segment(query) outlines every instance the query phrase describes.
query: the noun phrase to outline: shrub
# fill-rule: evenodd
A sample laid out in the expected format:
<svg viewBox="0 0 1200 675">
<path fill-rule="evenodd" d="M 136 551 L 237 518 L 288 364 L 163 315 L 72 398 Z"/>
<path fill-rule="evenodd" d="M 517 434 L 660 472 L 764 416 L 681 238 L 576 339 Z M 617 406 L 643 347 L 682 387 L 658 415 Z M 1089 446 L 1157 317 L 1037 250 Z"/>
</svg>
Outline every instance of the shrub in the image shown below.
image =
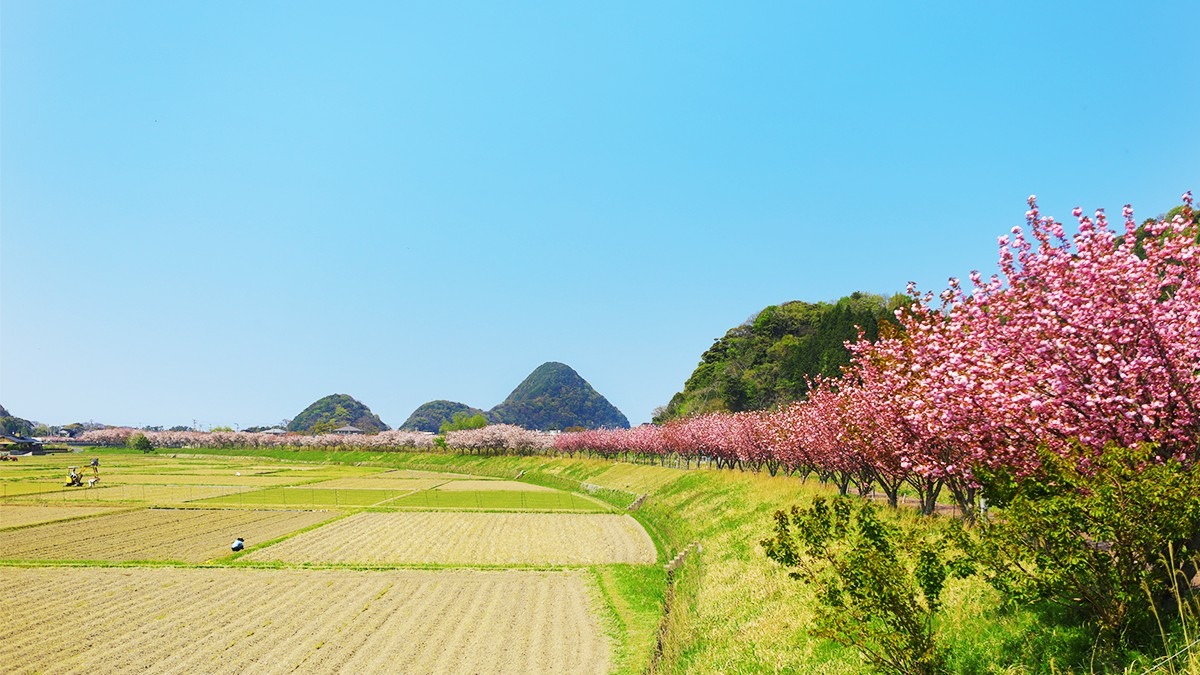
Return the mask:
<svg viewBox="0 0 1200 675">
<path fill-rule="evenodd" d="M 818 496 L 809 508 L 792 507 L 791 513 L 775 512 L 775 536 L 761 542 L 770 558 L 794 570 L 788 576 L 815 585 L 818 602 L 816 634 L 857 649 L 869 663 L 884 672 L 924 674 L 942 672 L 944 663 L 936 641 L 935 623 L 940 593 L 949 573 L 966 573 L 970 569 L 956 553 L 950 533 L 924 529 L 930 535 L 919 540 L 882 521 L 874 505 L 839 496 L 830 502 Z"/>
<path fill-rule="evenodd" d="M 144 453 L 148 453 L 154 451 L 154 446 L 144 433 L 133 433 L 128 439 L 127 443 L 129 448 L 142 451 Z"/>
<path fill-rule="evenodd" d="M 1200 542 L 1200 468 L 1157 456 L 1152 445 L 1134 449 L 1110 448 L 1098 455 L 1080 449 L 1064 456 L 1044 451 L 1040 472 L 1017 482 L 999 474 L 988 478 L 985 491 L 991 501 L 1004 508 L 998 516 L 981 523 L 979 555 L 994 586 L 1011 597 L 1041 606 L 1047 615 L 1066 607 L 1068 618 L 1094 627 L 1099 654 L 1114 655 L 1116 648 L 1142 646 L 1158 634 L 1156 616 L 1177 612 L 1179 595 L 1191 592 L 1189 583 L 1196 572 L 1196 557 Z"/>
</svg>

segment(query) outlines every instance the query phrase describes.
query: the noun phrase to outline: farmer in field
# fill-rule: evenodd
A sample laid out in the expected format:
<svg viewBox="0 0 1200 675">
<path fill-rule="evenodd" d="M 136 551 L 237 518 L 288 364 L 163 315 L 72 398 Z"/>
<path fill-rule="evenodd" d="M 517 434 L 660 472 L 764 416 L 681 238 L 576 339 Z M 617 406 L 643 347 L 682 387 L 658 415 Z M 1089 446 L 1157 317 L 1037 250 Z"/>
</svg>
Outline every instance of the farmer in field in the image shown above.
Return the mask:
<svg viewBox="0 0 1200 675">
<path fill-rule="evenodd" d="M 237 537 L 231 546 L 232 551 L 237 552 L 244 550 L 244 539 L 240 537 Z"/>
<path fill-rule="evenodd" d="M 90 465 L 93 471 L 95 477 L 99 478 L 98 477 L 99 458 L 94 456 L 91 460 Z"/>
</svg>

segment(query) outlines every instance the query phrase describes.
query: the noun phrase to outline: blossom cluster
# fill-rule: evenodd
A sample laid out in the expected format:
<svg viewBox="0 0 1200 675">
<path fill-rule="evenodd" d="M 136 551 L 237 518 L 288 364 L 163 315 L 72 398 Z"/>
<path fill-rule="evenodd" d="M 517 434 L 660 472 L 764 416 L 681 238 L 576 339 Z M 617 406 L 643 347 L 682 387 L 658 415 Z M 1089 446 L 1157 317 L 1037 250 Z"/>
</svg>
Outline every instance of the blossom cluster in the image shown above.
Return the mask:
<svg viewBox="0 0 1200 675">
<path fill-rule="evenodd" d="M 533 452 L 544 451 L 553 447 L 553 436 L 544 432 L 528 430 L 518 426 L 507 424 L 497 424 L 475 429 L 469 429 L 448 432 L 445 437 L 447 447 L 461 450 L 486 451 Z"/>
</svg>

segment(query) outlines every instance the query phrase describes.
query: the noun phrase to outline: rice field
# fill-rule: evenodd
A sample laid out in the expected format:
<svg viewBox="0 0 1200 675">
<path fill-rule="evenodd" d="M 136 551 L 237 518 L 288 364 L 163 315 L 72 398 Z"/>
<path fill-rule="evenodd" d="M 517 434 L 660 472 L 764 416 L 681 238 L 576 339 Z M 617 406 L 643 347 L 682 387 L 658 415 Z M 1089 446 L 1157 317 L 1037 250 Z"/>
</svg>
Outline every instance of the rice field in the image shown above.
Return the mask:
<svg viewBox="0 0 1200 675">
<path fill-rule="evenodd" d="M 545 491 L 457 490 L 448 491 L 436 489 L 412 493 L 387 502 L 387 506 L 406 508 L 429 509 L 478 510 L 517 510 L 592 512 L 610 512 L 612 507 L 582 495 L 554 490 Z"/>
<path fill-rule="evenodd" d="M 172 485 L 105 485 L 102 480 L 100 487 L 89 488 L 83 487 L 70 488 L 56 487 L 54 491 L 17 496 L 13 501 L 20 502 L 59 503 L 124 502 L 157 505 L 178 505 L 194 501 L 224 496 L 229 497 L 255 489 L 247 486 Z"/>
<path fill-rule="evenodd" d="M 657 557 L 653 543 L 639 523 L 628 515 L 603 514 L 421 512 L 360 513 L 294 537 L 246 556 L 250 561 L 314 562 L 348 564 L 541 565 L 581 565 L 619 563 L 652 564 Z"/>
<path fill-rule="evenodd" d="M 480 480 L 469 479 L 465 480 L 456 480 L 439 483 L 434 489 L 444 492 L 455 491 L 508 491 L 531 492 L 557 492 L 554 489 L 538 485 L 516 481 L 504 480 Z"/>
<path fill-rule="evenodd" d="M 641 669 L 652 647 L 657 605 L 631 606 L 619 581 L 637 566 L 660 573 L 655 546 L 639 522 L 586 495 L 509 480 L 430 471 L 264 461 L 260 458 L 150 455 L 102 455 L 99 487 L 65 488 L 66 466 L 78 466 L 89 479 L 88 454 L 32 458 L 18 467 L 0 465 L 0 663 L 4 672 L 326 672 L 535 672 L 598 673 Z M 234 555 L 229 543 L 239 535 L 247 541 L 248 551 Z M 637 640 L 637 667 L 619 666 L 632 658 L 628 641 Z"/>
<path fill-rule="evenodd" d="M 149 671 L 177 673 L 405 672 L 436 673 L 607 673 L 612 668 L 611 645 L 596 617 L 594 592 L 583 574 L 567 572 L 381 571 L 324 570 L 35 568 L 6 570 L 0 577 L 0 598 L 23 611 L 8 613 L 0 624 L 0 662 L 7 673 L 77 673 Z"/>
<path fill-rule="evenodd" d="M 411 490 L 382 489 L 339 489 L 312 486 L 275 488 L 225 495 L 195 500 L 198 505 L 261 506 L 265 505 L 304 508 L 319 508 L 344 506 L 365 507 L 380 505 L 394 499 L 411 493 Z"/>
<path fill-rule="evenodd" d="M 0 531 L 0 556 L 9 560 L 183 561 L 197 563 L 231 555 L 230 545 L 234 538 L 241 536 L 251 546 L 336 517 L 336 512 L 300 511 L 170 509 L 144 509 L 34 527 Z"/>
<path fill-rule="evenodd" d="M 6 529 L 48 522 L 85 517 L 120 510 L 121 507 L 101 506 L 55 506 L 15 504 L 0 504 L 0 529 Z M 0 558 L 4 552 L 0 550 Z"/>
</svg>

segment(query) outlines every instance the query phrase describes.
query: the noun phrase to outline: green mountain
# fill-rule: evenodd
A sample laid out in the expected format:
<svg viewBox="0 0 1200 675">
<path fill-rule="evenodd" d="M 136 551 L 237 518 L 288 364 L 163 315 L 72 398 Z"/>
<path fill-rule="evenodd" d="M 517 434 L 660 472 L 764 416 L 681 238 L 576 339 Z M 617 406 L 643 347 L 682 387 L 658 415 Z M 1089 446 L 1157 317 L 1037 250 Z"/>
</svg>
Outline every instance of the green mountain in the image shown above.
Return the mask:
<svg viewBox="0 0 1200 675">
<path fill-rule="evenodd" d="M 868 339 L 877 339 L 880 320 L 891 320 L 892 310 L 905 300 L 900 294 L 889 299 L 882 296 L 856 292 L 833 303 L 810 303 L 795 301 L 765 308 L 745 323 L 730 330 L 704 353 L 699 364 L 683 388 L 655 418 L 656 422 L 710 412 L 766 409 L 804 397 L 807 392 L 807 379 L 819 375 L 836 377 L 849 362 L 849 353 L 843 343 L 857 339 L 857 325 L 862 327 Z"/>
<path fill-rule="evenodd" d="M 441 425 L 452 420 L 455 413 L 463 413 L 469 416 L 484 414 L 482 410 L 474 408 L 462 403 L 445 400 L 436 400 L 420 405 L 399 428 L 403 430 L 414 431 L 424 431 L 437 433 Z"/>
<path fill-rule="evenodd" d="M 596 428 L 602 427 L 626 428 L 630 426 L 627 418 L 570 367 L 562 363 L 548 362 L 535 369 L 504 401 L 486 413 L 491 422 L 517 425 L 528 429 L 549 430 L 573 427 Z"/>
<path fill-rule="evenodd" d="M 17 436 L 27 437 L 32 435 L 34 424 L 28 420 L 13 416 L 0 404 L 0 433 Z"/>
<path fill-rule="evenodd" d="M 350 396 L 342 394 L 332 394 L 316 401 L 295 417 L 287 426 L 288 431 L 307 433 L 325 433 L 344 426 L 353 426 L 367 433 L 376 433 L 390 428 L 366 406 Z"/>
</svg>

